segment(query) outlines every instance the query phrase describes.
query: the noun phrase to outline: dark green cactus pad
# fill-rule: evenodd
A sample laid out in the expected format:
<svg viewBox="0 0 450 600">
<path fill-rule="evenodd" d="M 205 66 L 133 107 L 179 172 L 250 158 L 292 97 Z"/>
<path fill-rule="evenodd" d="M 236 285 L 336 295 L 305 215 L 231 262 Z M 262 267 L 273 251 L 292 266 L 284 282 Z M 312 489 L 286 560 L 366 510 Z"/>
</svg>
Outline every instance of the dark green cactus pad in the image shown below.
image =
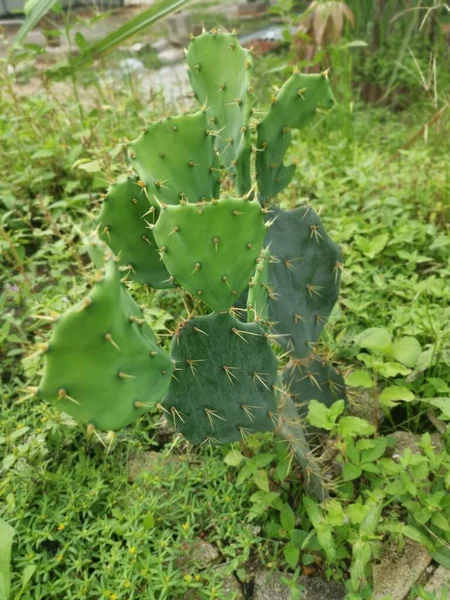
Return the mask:
<svg viewBox="0 0 450 600">
<path fill-rule="evenodd" d="M 283 163 L 284 156 L 291 142 L 291 135 L 290 130 L 303 128 L 313 120 L 317 108 L 329 109 L 333 103 L 333 98 L 326 74 L 296 74 L 284 83 L 263 120 L 258 124 L 257 132 L 256 172 L 260 199 L 264 200 L 274 196 L 285 188 L 291 181 L 295 171 L 296 165 L 290 165 L 286 167 Z"/>
<path fill-rule="evenodd" d="M 242 323 L 229 314 L 214 314 L 192 318 L 180 327 L 172 342 L 171 356 L 176 366 L 176 372 L 168 392 L 163 401 L 163 406 L 171 423 L 193 444 L 208 442 L 226 443 L 242 439 L 252 433 L 273 430 L 276 425 L 276 398 L 274 388 L 277 378 L 277 359 L 272 351 L 263 328 L 256 323 Z"/>
<path fill-rule="evenodd" d="M 207 203 L 191 204 L 187 203 L 176 206 L 167 206 L 162 209 L 153 231 L 167 268 L 176 281 L 194 296 L 200 298 L 214 311 L 225 311 L 236 301 L 249 282 L 266 233 L 266 228 L 260 204 L 254 200 L 225 198 Z"/>
<path fill-rule="evenodd" d="M 249 284 L 249 288 L 247 300 L 248 321 L 251 322 L 257 318 L 263 321 L 268 319 L 269 294 L 273 297 L 274 293 L 269 287 L 268 280 L 269 272 L 270 252 L 270 248 L 266 248 L 261 251 L 256 268 L 255 273 Z"/>
<path fill-rule="evenodd" d="M 130 267 L 126 270 L 127 278 L 157 288 L 166 288 L 173 287 L 173 282 L 160 256 L 158 247 L 150 227 L 155 221 L 159 210 L 150 204 L 136 177 L 129 177 L 111 186 L 106 196 L 99 218 L 98 233 L 101 239 L 107 243 L 120 260 L 119 264 L 124 267 Z"/>
<path fill-rule="evenodd" d="M 187 54 L 187 62 L 190 81 L 196 97 L 207 109 L 208 126 L 217 132 L 216 145 L 222 163 L 228 170 L 229 175 L 236 178 L 236 190 L 239 195 L 244 195 L 251 190 L 250 164 L 251 148 L 249 121 L 251 110 L 251 95 L 252 91 L 250 79 L 252 60 L 250 52 L 240 46 L 235 34 L 213 32 L 204 33 L 192 39 Z"/>
<path fill-rule="evenodd" d="M 129 161 L 138 174 L 141 181 L 145 182 L 148 198 L 153 204 L 155 196 L 161 203 L 178 204 L 182 198 L 195 203 L 203 199 L 208 200 L 219 196 L 219 163 L 214 144 L 214 136 L 208 133 L 208 127 L 204 111 L 200 111 L 194 114 L 188 114 L 165 119 L 151 125 L 135 140 L 130 144 Z"/>
<path fill-rule="evenodd" d="M 44 374 L 38 392 L 39 397 L 54 405 L 75 418 L 99 429 L 115 431 L 124 427 L 155 406 L 165 394 L 172 378 L 173 364 L 169 357 L 158 345 L 151 329 L 142 318 L 142 311 L 130 296 L 125 286 L 120 280 L 120 273 L 112 260 L 106 262 L 106 271 L 85 300 L 65 313 L 55 324 L 46 355 Z"/>
<path fill-rule="evenodd" d="M 295 360 L 291 360 L 283 370 L 281 378 L 283 387 L 289 391 L 289 393 L 296 404 L 299 415 L 305 417 L 308 412 L 308 405 L 311 400 L 316 400 L 329 407 L 337 400 L 346 399 L 346 391 L 344 379 L 338 371 L 328 362 L 318 357 L 304 364 L 304 361 Z"/>
<path fill-rule="evenodd" d="M 273 207 L 268 215 L 272 222 L 268 232 L 265 244 L 270 247 L 272 258 L 269 265 L 269 287 L 277 293 L 269 301 L 269 320 L 272 325 L 273 332 L 280 335 L 278 339 L 283 346 L 292 350 L 293 357 L 304 358 L 311 353 L 318 339 L 338 297 L 342 262 L 341 251 L 338 245 L 327 235 L 317 214 L 308 206 L 285 212 L 277 207 Z"/>
</svg>

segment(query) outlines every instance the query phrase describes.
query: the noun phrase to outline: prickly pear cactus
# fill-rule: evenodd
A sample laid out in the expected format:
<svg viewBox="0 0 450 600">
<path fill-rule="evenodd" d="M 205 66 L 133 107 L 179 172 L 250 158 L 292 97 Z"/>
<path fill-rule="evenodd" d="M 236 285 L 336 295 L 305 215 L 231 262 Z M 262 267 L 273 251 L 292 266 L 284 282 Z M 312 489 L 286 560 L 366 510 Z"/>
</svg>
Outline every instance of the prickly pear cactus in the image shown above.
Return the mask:
<svg viewBox="0 0 450 600">
<path fill-rule="evenodd" d="M 252 58 L 249 51 L 241 47 L 236 35 L 222 32 L 212 31 L 193 38 L 186 56 L 190 82 L 197 98 L 207 110 L 208 127 L 216 132 L 216 145 L 222 163 L 228 171 L 229 175 L 235 179 L 237 194 L 246 195 L 251 189 L 250 163 L 251 143 L 249 121 L 251 110 L 251 99 L 252 91 L 250 78 L 252 63 Z"/>
<path fill-rule="evenodd" d="M 276 292 L 269 300 L 269 320 L 275 333 L 281 336 L 278 341 L 285 347 L 291 350 L 294 357 L 304 358 L 311 354 L 338 297 L 342 263 L 341 250 L 327 235 L 318 216 L 310 207 L 306 206 L 290 211 L 284 211 L 277 207 L 273 207 L 268 215 L 272 222 L 265 243 L 270 246 L 270 252 L 273 257 L 269 264 L 268 286 Z"/>
<path fill-rule="evenodd" d="M 293 75 L 283 86 L 256 130 L 255 179 L 251 169 L 253 119 L 258 113 L 252 108 L 251 57 L 234 34 L 212 31 L 193 38 L 187 54 L 188 75 L 202 110 L 150 124 L 129 146 L 129 161 L 135 173 L 110 188 L 96 223 L 96 233 L 86 246 L 98 268 L 106 267 L 88 298 L 57 321 L 50 341 L 39 396 L 75 417 L 100 429 L 117 430 L 160 403 L 169 421 L 192 443 L 222 443 L 244 439 L 251 433 L 276 430 L 305 471 L 305 481 L 311 492 L 323 497 L 325 493 L 315 460 L 308 448 L 296 403 L 320 396 L 327 403 L 342 384 L 333 368 L 311 359 L 304 373 L 300 361 L 311 354 L 339 294 L 341 249 L 328 237 L 318 216 L 307 206 L 286 212 L 269 202 L 291 182 L 295 167 L 282 164 L 294 130 L 309 124 L 318 110 L 332 106 L 332 98 L 327 75 Z M 202 300 L 214 312 L 206 316 L 190 317 L 175 331 L 169 358 L 159 346 L 126 287 L 130 280 L 158 288 L 181 286 L 194 298 Z M 291 359 L 281 376 L 277 374 L 277 358 L 271 347 L 275 340 L 285 348 Z M 247 310 L 236 311 L 235 302 L 248 287 Z M 116 262 L 104 258 L 105 244 L 117 255 Z"/>
<path fill-rule="evenodd" d="M 212 314 L 205 317 L 193 317 L 177 331 L 173 340 L 171 354 L 176 366 L 174 380 L 163 402 L 163 406 L 171 423 L 192 443 L 199 444 L 206 442 L 223 443 L 244 439 L 252 433 L 272 430 L 276 424 L 276 409 L 275 385 L 277 378 L 277 361 L 263 328 L 256 323 L 245 324 L 228 314 Z"/>
<path fill-rule="evenodd" d="M 98 429 L 115 431 L 124 427 L 156 405 L 166 393 L 172 378 L 173 364 L 169 357 L 157 344 L 154 334 L 144 320 L 141 309 L 128 294 L 114 261 L 110 259 L 106 263 L 106 270 L 99 278 L 90 295 L 57 320 L 45 356 L 44 375 L 38 390 L 38 396 L 79 420 Z"/>
<path fill-rule="evenodd" d="M 282 191 L 291 181 L 296 168 L 293 164 L 287 167 L 283 163 L 284 156 L 291 142 L 291 129 L 299 129 L 304 127 L 312 121 L 318 108 L 328 109 L 332 106 L 333 100 L 327 74 L 295 74 L 283 85 L 277 96 L 272 99 L 271 107 L 263 120 L 259 123 L 257 131 L 257 142 L 256 165 L 258 187 L 261 201 L 267 199 Z"/>
<path fill-rule="evenodd" d="M 266 233 L 266 228 L 261 207 L 257 200 L 224 198 L 220 200 L 197 204 L 185 203 L 181 205 L 163 207 L 156 225 L 153 230 L 164 263 L 174 279 L 192 294 L 205 302 L 213 311 L 226 311 L 236 300 L 249 282 Z"/>
<path fill-rule="evenodd" d="M 160 210 L 151 205 L 139 184 L 137 177 L 127 177 L 110 188 L 105 198 L 99 218 L 98 233 L 100 238 L 109 245 L 112 250 L 119 258 L 119 263 L 129 279 L 157 288 L 168 288 L 173 286 L 173 281 L 160 257 L 159 250 L 151 229 Z"/>
</svg>

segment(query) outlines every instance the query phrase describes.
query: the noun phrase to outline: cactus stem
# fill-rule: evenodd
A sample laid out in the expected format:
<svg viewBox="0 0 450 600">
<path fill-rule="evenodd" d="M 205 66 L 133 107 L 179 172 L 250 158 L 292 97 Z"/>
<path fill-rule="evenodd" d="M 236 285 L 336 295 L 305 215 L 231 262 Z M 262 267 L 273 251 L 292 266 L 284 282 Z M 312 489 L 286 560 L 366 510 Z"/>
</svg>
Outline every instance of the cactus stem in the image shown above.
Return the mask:
<svg viewBox="0 0 450 600">
<path fill-rule="evenodd" d="M 144 218 L 148 215 L 152 213 L 154 218 L 155 208 L 153 207 L 154 206 L 150 207 L 148 211 L 140 217 L 143 218 Z"/>
<path fill-rule="evenodd" d="M 297 324 L 300 322 L 305 322 L 305 321 L 304 317 L 303 317 L 297 313 L 294 312 L 293 319 L 294 317 L 294 323 Z"/>
<path fill-rule="evenodd" d="M 305 87 L 306 88 L 302 88 L 297 91 L 297 95 L 302 99 L 304 100 L 304 93 L 306 92 L 307 88 Z"/>
<path fill-rule="evenodd" d="M 267 414 L 271 420 L 275 427 L 277 427 L 280 418 L 278 414 L 272 412 L 271 410 L 267 411 Z"/>
<path fill-rule="evenodd" d="M 178 232 L 180 228 L 178 227 L 180 226 L 174 226 L 171 231 L 168 235 L 172 235 L 174 233 Z"/>
<path fill-rule="evenodd" d="M 152 405 L 140 401 L 136 401 L 135 403 L 134 401 L 134 406 L 136 409 L 145 408 L 151 408 Z"/>
<path fill-rule="evenodd" d="M 219 240 L 219 238 L 215 237 L 214 239 L 213 237 L 213 242 L 215 246 L 215 251 L 217 252 Z"/>
<path fill-rule="evenodd" d="M 330 68 L 328 68 L 322 72 L 321 73 L 322 77 L 325 77 L 323 78 L 328 79 L 328 75 L 330 70 Z"/>
<path fill-rule="evenodd" d="M 241 331 L 236 329 L 237 328 L 232 328 L 232 333 L 236 335 L 240 338 L 246 343 L 248 344 L 248 342 L 243 336 Z"/>
<path fill-rule="evenodd" d="M 266 222 L 265 224 L 266 228 L 270 228 L 275 222 L 278 217 L 277 216 L 267 221 Z"/>
<path fill-rule="evenodd" d="M 343 272 L 343 264 L 339 262 L 336 262 L 335 266 L 333 267 L 333 271 L 335 274 L 335 281 L 337 282 L 339 275 L 339 271 Z"/>
<path fill-rule="evenodd" d="M 239 381 L 238 380 L 237 376 L 231 371 L 239 369 L 238 367 L 230 367 L 225 365 L 222 367 L 225 372 L 228 379 L 233 386 L 234 384 L 234 383 L 233 379 L 237 381 Z"/>
<path fill-rule="evenodd" d="M 270 391 L 269 387 L 268 387 L 266 382 L 262 376 L 262 375 L 266 375 L 266 373 L 258 373 L 255 371 L 253 371 L 252 375 L 254 380 L 255 379 L 257 380 L 269 391 Z"/>
<path fill-rule="evenodd" d="M 316 313 L 315 318 L 317 324 L 324 323 L 326 322 L 326 318 L 323 316 L 319 314 L 317 314 Z"/>
<path fill-rule="evenodd" d="M 141 236 L 141 239 L 147 243 L 152 246 L 154 246 L 154 244 L 150 241 L 146 235 L 142 235 L 144 236 Z"/>
<path fill-rule="evenodd" d="M 309 371 L 308 371 L 304 377 L 300 378 L 300 381 L 305 379 L 309 379 L 321 392 L 322 390 L 322 388 L 320 386 L 320 385 L 314 375 Z"/>
<path fill-rule="evenodd" d="M 192 270 L 191 275 L 193 275 L 196 271 L 200 270 L 201 266 L 201 265 L 198 261 L 196 264 L 195 262 L 195 267 L 193 271 Z"/>
<path fill-rule="evenodd" d="M 89 298 L 85 298 L 82 303 L 81 307 L 78 310 L 78 312 L 82 312 L 81 311 L 86 309 L 92 305 L 92 300 Z"/>
<path fill-rule="evenodd" d="M 166 246 L 161 246 L 160 251 L 159 249 L 160 260 L 162 260 L 164 255 L 166 251 Z"/>
<path fill-rule="evenodd" d="M 214 425 L 213 418 L 217 418 L 221 420 L 225 421 L 225 419 L 219 415 L 216 411 L 206 408 L 205 407 L 204 411 L 207 416 L 209 422 L 212 430 L 213 428 L 214 430 Z"/>
<path fill-rule="evenodd" d="M 218 445 L 221 443 L 220 441 L 210 436 L 205 436 L 205 440 L 199 445 L 201 446 L 206 443 L 210 444 L 211 445 L 215 444 Z"/>
<path fill-rule="evenodd" d="M 120 347 L 114 341 L 110 333 L 106 333 L 104 337 L 104 339 L 113 345 L 116 349 L 120 351 Z"/>
</svg>

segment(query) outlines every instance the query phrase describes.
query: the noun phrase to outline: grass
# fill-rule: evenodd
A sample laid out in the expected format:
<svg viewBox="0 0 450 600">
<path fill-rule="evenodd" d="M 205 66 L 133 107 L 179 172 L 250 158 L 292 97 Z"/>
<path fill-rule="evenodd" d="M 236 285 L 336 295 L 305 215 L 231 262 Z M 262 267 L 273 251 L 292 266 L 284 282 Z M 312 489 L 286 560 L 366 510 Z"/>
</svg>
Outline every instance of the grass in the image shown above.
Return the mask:
<svg viewBox="0 0 450 600">
<path fill-rule="evenodd" d="M 312 520 L 301 506 L 302 486 L 296 472 L 282 474 L 285 457 L 269 437 L 260 436 L 237 448 L 243 455 L 235 461 L 226 448 L 186 449 L 158 426 L 158 417 L 147 415 L 118 435 L 108 453 L 108 439 L 87 436 L 80 425 L 33 398 L 26 388 L 37 383 L 43 366 L 38 345 L 48 340 L 50 329 L 47 317 L 58 313 L 82 297 L 93 269 L 80 243 L 80 228 L 97 213 L 105 186 L 125 170 L 125 142 L 136 135 L 146 122 L 167 115 L 170 109 L 159 96 L 141 99 L 131 77 L 123 88 L 97 80 L 80 107 L 74 100 L 74 90 L 67 86 L 62 97 L 54 86 L 22 98 L 4 71 L 0 93 L 0 127 L 2 176 L 0 186 L 1 317 L 0 331 L 2 370 L 0 460 L 0 515 L 18 529 L 12 565 L 14 594 L 20 589 L 20 574 L 29 563 L 38 567 L 23 599 L 60 599 L 203 598 L 233 598 L 230 582 L 245 589 L 259 565 L 286 570 L 297 576 L 301 571 L 347 579 L 350 560 L 348 530 L 339 522 L 336 530 L 341 540 L 339 567 L 331 568 L 317 539 L 302 554 L 299 566 L 284 549 L 290 536 L 289 502 L 303 515 L 300 531 L 308 535 Z M 410 406 L 397 408 L 391 415 L 395 426 L 419 433 L 434 430 L 419 399 L 442 395 L 450 376 L 448 195 L 450 191 L 448 114 L 410 147 L 401 149 L 434 112 L 427 99 L 400 113 L 362 105 L 355 99 L 352 109 L 344 103 L 296 137 L 290 158 L 298 163 L 295 181 L 281 200 L 286 205 L 307 201 L 320 213 L 327 231 L 344 249 L 345 261 L 341 299 L 323 337 L 324 347 L 341 364 L 365 369 L 361 348 L 354 343 L 357 334 L 370 327 L 385 327 L 394 337 L 415 336 L 426 356 L 411 376 L 393 376 L 393 383 L 409 387 L 417 400 Z M 173 327 L 184 306 L 176 292 L 149 292 L 133 286 L 133 292 L 149 305 L 145 315 L 160 336 Z M 368 477 L 342 490 L 342 506 L 367 501 L 378 484 Z M 130 459 L 142 461 L 142 451 L 157 451 L 143 473 L 130 481 Z M 220 553 L 209 566 L 197 553 L 201 541 L 213 544 Z M 245 477 L 226 466 L 250 465 Z M 268 91 L 264 77 L 257 94 Z M 395 518 L 407 519 L 404 509 Z M 381 387 L 391 379 L 381 377 Z"/>
</svg>

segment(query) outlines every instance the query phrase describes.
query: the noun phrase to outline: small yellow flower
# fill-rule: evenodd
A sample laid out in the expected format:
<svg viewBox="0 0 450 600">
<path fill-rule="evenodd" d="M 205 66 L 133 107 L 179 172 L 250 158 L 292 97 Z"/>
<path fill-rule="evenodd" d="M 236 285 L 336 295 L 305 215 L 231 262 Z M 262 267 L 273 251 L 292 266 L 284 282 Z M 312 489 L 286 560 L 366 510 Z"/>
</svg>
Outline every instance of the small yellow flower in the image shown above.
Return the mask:
<svg viewBox="0 0 450 600">
<path fill-rule="evenodd" d="M 199 574 L 195 574 L 194 577 L 194 578 L 198 583 L 201 580 L 201 576 Z"/>
<path fill-rule="evenodd" d="M 130 547 L 129 550 L 130 554 L 134 554 L 132 555 L 136 554 L 136 549 L 133 545 L 133 547 Z"/>
<path fill-rule="evenodd" d="M 63 555 L 59 554 L 59 556 L 58 554 L 56 558 L 58 561 L 62 561 L 63 559 Z"/>
<path fill-rule="evenodd" d="M 189 525 L 186 521 L 182 526 L 183 529 L 186 533 L 189 529 Z"/>
<path fill-rule="evenodd" d="M 117 600 L 118 597 L 116 593 L 111 593 L 110 598 L 110 600 Z"/>
<path fill-rule="evenodd" d="M 190 574 L 186 574 L 184 577 L 184 581 L 187 583 L 190 583 L 192 579 L 192 576 Z"/>
<path fill-rule="evenodd" d="M 123 585 L 126 589 L 127 588 L 131 587 L 131 582 L 127 580 L 126 580 Z"/>
<path fill-rule="evenodd" d="M 65 529 L 65 525 L 61 523 L 58 526 L 58 531 L 63 531 Z"/>
<path fill-rule="evenodd" d="M 229 503 L 231 500 L 230 496 L 226 495 L 224 499 L 226 503 Z"/>
</svg>

